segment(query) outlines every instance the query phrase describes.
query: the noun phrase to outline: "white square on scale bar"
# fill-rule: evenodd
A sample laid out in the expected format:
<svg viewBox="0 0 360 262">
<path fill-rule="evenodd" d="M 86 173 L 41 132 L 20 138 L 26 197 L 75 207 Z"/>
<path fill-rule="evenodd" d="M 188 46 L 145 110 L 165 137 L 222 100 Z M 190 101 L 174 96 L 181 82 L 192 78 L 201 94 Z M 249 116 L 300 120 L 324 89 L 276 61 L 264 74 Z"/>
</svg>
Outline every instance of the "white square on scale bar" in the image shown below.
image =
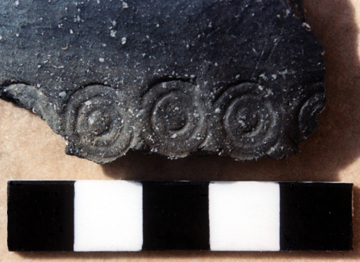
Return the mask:
<svg viewBox="0 0 360 262">
<path fill-rule="evenodd" d="M 280 251 L 280 188 L 278 183 L 266 182 L 214 182 L 209 184 L 209 209 L 210 231 L 210 249 L 214 251 Z"/>
<path fill-rule="evenodd" d="M 74 251 L 141 251 L 143 242 L 142 184 L 137 182 L 117 181 L 77 181 L 74 186 L 75 190 L 74 209 Z"/>
</svg>

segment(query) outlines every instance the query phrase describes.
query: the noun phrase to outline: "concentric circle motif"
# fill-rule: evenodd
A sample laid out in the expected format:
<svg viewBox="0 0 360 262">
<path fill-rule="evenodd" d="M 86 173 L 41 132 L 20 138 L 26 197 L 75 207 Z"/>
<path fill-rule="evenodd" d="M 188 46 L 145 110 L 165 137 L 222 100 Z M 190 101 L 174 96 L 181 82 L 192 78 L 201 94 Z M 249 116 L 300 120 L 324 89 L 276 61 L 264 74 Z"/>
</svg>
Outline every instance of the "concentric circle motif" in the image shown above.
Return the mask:
<svg viewBox="0 0 360 262">
<path fill-rule="evenodd" d="M 279 113 L 275 110 L 269 93 L 257 84 L 253 83 L 242 83 L 228 88 L 216 102 L 214 111 L 217 113 L 217 125 L 220 125 L 220 135 L 223 139 L 222 149 L 233 157 L 242 160 L 252 159 L 260 157 L 265 154 L 275 145 L 278 139 L 279 127 Z"/>
<path fill-rule="evenodd" d="M 152 152 L 156 152 L 174 158 L 187 156 L 192 151 L 197 149 L 205 137 L 206 131 L 204 112 L 200 103 L 197 98 L 196 87 L 191 83 L 180 80 L 173 80 L 159 83 L 151 87 L 143 97 L 143 106 L 146 112 L 145 115 L 146 131 L 142 134 L 145 140 Z"/>
<path fill-rule="evenodd" d="M 126 110 L 126 108 L 117 95 L 114 89 L 106 86 L 96 85 L 92 85 L 78 91 L 72 95 L 63 113 L 62 118 L 63 130 L 65 130 L 65 136 L 67 140 L 67 153 L 86 158 L 98 163 L 106 163 L 114 160 L 127 152 L 133 138 L 133 129 L 131 128 L 133 119 Z"/>
<path fill-rule="evenodd" d="M 325 106 L 326 104 L 326 96 L 325 92 L 320 91 L 315 93 L 312 96 L 304 102 L 300 110 L 300 112 L 298 118 L 299 124 L 300 136 L 302 139 L 306 139 L 315 129 L 318 125 L 318 121 L 317 119 L 319 115 Z"/>
</svg>

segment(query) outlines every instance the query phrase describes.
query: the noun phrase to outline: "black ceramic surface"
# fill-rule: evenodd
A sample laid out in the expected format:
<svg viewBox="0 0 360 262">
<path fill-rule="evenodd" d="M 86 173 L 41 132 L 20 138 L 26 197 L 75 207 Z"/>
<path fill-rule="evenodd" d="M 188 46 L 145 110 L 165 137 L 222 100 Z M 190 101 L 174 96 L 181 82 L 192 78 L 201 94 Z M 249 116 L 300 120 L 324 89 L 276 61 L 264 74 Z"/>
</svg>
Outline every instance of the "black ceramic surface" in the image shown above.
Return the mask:
<svg viewBox="0 0 360 262">
<path fill-rule="evenodd" d="M 98 163 L 108 163 L 122 156 L 130 150 L 157 153 L 173 158 L 183 157 L 199 151 L 228 156 L 241 160 L 256 159 L 266 155 L 280 159 L 296 151 L 297 145 L 312 133 L 318 123 L 317 117 L 325 105 L 323 82 L 325 72 L 321 44 L 310 31 L 310 26 L 306 23 L 300 1 L 271 0 L 265 1 L 240 0 L 208 1 L 189 0 L 171 1 L 166 0 L 96 1 L 59 1 L 24 0 L 22 1 L 0 1 L 0 97 L 32 110 L 43 118 L 55 132 L 66 139 L 66 153 L 89 159 Z"/>
</svg>

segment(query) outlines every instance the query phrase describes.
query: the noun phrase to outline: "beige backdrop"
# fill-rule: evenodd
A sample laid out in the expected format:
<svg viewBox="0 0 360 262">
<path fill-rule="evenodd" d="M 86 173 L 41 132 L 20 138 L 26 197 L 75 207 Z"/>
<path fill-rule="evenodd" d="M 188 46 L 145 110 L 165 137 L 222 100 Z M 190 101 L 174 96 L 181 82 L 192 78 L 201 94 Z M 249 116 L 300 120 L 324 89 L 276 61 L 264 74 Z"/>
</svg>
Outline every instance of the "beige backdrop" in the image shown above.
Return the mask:
<svg viewBox="0 0 360 262">
<path fill-rule="evenodd" d="M 279 261 L 285 259 L 296 261 L 305 259 L 317 261 L 326 260 L 356 260 L 360 259 L 360 112 L 360 61 L 359 50 L 360 0 L 305 0 L 309 22 L 314 32 L 321 40 L 325 48 L 326 78 L 327 106 L 320 119 L 320 126 L 310 138 L 300 145 L 299 153 L 284 160 L 264 159 L 252 162 L 236 162 L 228 158 L 214 156 L 194 157 L 178 160 L 171 160 L 158 156 L 144 156 L 137 153 L 132 153 L 113 163 L 101 166 L 88 161 L 65 155 L 64 151 L 65 145 L 64 140 L 53 132 L 38 116 L 25 109 L 21 109 L 8 102 L 0 101 L 0 261 L 131 261 L 213 261 L 217 260 L 228 261 L 250 261 L 256 259 L 267 261 Z M 127 253 L 84 253 L 54 252 L 16 253 L 7 251 L 6 210 L 6 182 L 10 179 L 51 179 L 68 180 L 91 179 L 164 180 L 247 180 L 270 181 L 342 181 L 354 183 L 355 196 L 354 203 L 355 210 L 354 223 L 354 250 L 349 252 L 223 252 L 187 252 L 183 251 Z"/>
</svg>

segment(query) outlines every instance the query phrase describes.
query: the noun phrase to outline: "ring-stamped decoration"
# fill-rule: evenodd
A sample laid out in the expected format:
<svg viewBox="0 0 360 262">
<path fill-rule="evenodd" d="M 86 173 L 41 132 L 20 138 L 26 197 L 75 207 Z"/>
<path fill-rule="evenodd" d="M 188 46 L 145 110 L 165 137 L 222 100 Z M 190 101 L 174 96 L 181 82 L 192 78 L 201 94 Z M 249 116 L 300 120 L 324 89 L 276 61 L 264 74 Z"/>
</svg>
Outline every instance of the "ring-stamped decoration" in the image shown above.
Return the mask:
<svg viewBox="0 0 360 262">
<path fill-rule="evenodd" d="M 145 132 L 143 132 L 144 139 L 152 152 L 156 152 L 172 158 L 184 157 L 194 150 L 197 150 L 204 139 L 206 134 L 206 126 L 205 115 L 201 103 L 198 98 L 198 93 L 196 85 L 182 80 L 172 80 L 159 83 L 153 86 L 147 91 L 143 97 L 143 106 L 145 109 Z"/>
<path fill-rule="evenodd" d="M 131 145 L 133 138 L 133 121 L 134 117 L 127 111 L 125 103 L 114 89 L 106 86 L 96 85 L 91 85 L 80 90 L 73 94 L 64 111 L 62 121 L 64 131 L 67 142 L 66 153 L 86 158 L 98 163 L 106 163 L 114 160 L 127 152 Z"/>
<path fill-rule="evenodd" d="M 265 155 L 276 143 L 278 139 L 279 125 L 279 113 L 275 110 L 271 99 L 272 93 L 267 91 L 265 88 L 255 83 L 245 82 L 228 88 L 214 104 L 214 116 L 218 133 L 218 139 L 223 141 L 220 145 L 223 151 L 235 158 L 240 160 L 255 159 Z"/>
</svg>

